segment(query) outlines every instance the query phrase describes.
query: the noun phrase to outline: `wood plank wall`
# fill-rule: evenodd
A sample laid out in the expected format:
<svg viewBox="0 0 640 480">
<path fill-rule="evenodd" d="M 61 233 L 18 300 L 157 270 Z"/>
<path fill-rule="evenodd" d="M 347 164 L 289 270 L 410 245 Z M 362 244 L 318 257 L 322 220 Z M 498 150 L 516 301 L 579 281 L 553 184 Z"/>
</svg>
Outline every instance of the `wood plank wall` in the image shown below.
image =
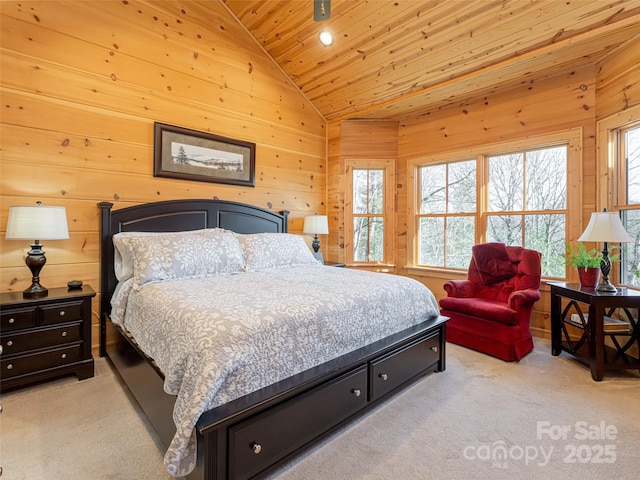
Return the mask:
<svg viewBox="0 0 640 480">
<path fill-rule="evenodd" d="M 48 261 L 41 274 L 43 286 L 64 286 L 69 279 L 81 279 L 99 290 L 99 230 L 97 201 L 112 201 L 116 208 L 152 201 L 185 198 L 216 198 L 250 203 L 276 210 L 291 210 L 290 231 L 301 233 L 304 215 L 326 212 L 326 121 L 217 0 L 187 2 L 130 0 L 102 2 L 70 1 L 0 2 L 0 94 L 2 98 L 0 185 L 0 290 L 19 291 L 30 285 L 30 273 L 23 261 L 30 242 L 4 240 L 9 205 L 42 203 L 66 206 L 70 232 L 70 240 L 44 242 Z M 153 126 L 156 121 L 256 142 L 256 188 L 158 178 L 153 176 Z M 92 343 L 96 346 L 98 335 L 95 327 Z M 99 312 L 97 298 L 93 310 Z"/>
<path fill-rule="evenodd" d="M 551 133 L 578 127 L 582 129 L 582 178 L 569 180 L 581 184 L 581 208 L 576 212 L 569 211 L 570 222 L 586 225 L 591 212 L 600 207 L 596 197 L 597 186 L 596 167 L 596 122 L 640 104 L 640 39 L 633 39 L 593 67 L 585 67 L 570 73 L 536 82 L 526 82 L 513 90 L 455 104 L 447 108 L 402 120 L 398 126 L 398 161 L 396 167 L 396 232 L 395 273 L 410 275 L 405 268 L 407 260 L 407 230 L 406 213 L 409 205 L 407 195 L 407 159 L 452 151 L 535 135 Z M 344 256 L 340 216 L 345 203 L 341 195 L 344 190 L 344 158 L 368 158 L 373 154 L 364 140 L 384 134 L 392 135 L 386 124 L 373 121 L 360 120 L 339 123 L 330 121 L 329 130 L 328 187 L 328 211 L 332 213 L 331 234 L 331 253 L 334 260 L 343 262 Z M 539 336 L 548 337 L 550 333 L 550 301 L 548 289 L 543 286 L 543 298 L 536 306 L 532 320 L 532 331 Z M 416 278 L 431 288 L 438 297 L 445 295 L 442 286 L 445 280 L 456 277 L 448 273 L 431 272 Z"/>
<path fill-rule="evenodd" d="M 575 215 L 587 220 L 595 207 L 595 131 L 595 68 L 588 67 L 577 71 L 538 82 L 527 82 L 508 92 L 494 95 L 402 122 L 399 129 L 399 172 L 406 172 L 407 160 L 429 154 L 439 153 L 542 134 L 548 134 L 580 127 L 583 135 L 583 179 L 568 178 L 570 183 L 582 183 L 582 210 L 577 212 L 569 212 L 568 224 L 575 222 Z M 550 331 L 550 300 L 547 286 L 542 285 L 543 299 L 535 304 L 531 330 L 545 337 Z M 432 289 L 438 298 L 445 295 L 442 285 L 447 278 L 456 278 L 445 273 L 419 278 Z M 402 243 L 402 251 L 406 252 L 406 235 L 397 240 Z"/>
<path fill-rule="evenodd" d="M 329 156 L 327 172 L 327 193 L 329 229 L 328 242 L 325 251 L 329 260 L 339 262 L 344 262 L 344 216 L 345 194 L 346 188 L 344 175 L 345 167 L 345 160 L 354 159 L 366 160 L 377 159 L 396 159 L 398 154 L 397 131 L 398 121 L 377 121 L 352 121 L 334 122 L 330 124 L 329 147 Z"/>
<path fill-rule="evenodd" d="M 582 211 L 569 213 L 583 218 L 594 209 L 595 195 L 595 68 L 591 67 L 538 82 L 527 82 L 508 92 L 496 94 L 423 115 L 402 120 L 398 126 L 398 161 L 396 167 L 396 232 L 395 273 L 410 275 L 405 268 L 407 260 L 407 214 L 409 202 L 407 195 L 407 163 L 409 159 L 502 141 L 579 127 L 583 128 L 583 160 L 584 170 L 582 202 Z M 374 122 L 354 121 L 330 126 L 329 182 L 336 183 L 335 178 L 341 172 L 338 160 L 356 156 L 367 158 L 371 153 L 364 142 L 351 141 L 352 145 L 345 145 L 346 132 L 359 131 L 369 137 L 378 124 Z M 537 335 L 548 336 L 550 303 L 548 296 L 537 304 L 532 326 Z M 433 290 L 437 297 L 444 295 L 442 285 L 446 279 L 456 278 L 449 273 L 429 272 L 416 278 Z M 329 190 L 329 212 L 340 211 L 339 198 Z M 338 145 L 334 135 L 339 133 L 343 141 Z M 344 242 L 340 239 L 335 239 L 336 246 Z M 359 153 L 357 145 L 363 146 Z"/>
<path fill-rule="evenodd" d="M 596 104 L 597 120 L 602 120 L 624 111 L 632 107 L 640 105 L 640 38 L 635 38 L 620 47 L 597 65 L 596 86 Z"/>
</svg>

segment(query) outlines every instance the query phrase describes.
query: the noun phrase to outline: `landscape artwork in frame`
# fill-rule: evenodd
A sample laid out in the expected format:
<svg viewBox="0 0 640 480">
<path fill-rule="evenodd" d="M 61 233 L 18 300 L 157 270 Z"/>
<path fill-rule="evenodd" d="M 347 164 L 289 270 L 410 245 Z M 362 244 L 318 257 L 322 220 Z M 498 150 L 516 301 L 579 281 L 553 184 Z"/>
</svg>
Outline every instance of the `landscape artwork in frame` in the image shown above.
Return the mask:
<svg viewBox="0 0 640 480">
<path fill-rule="evenodd" d="M 154 134 L 154 176 L 161 177 L 255 187 L 255 144 L 250 142 L 225 137 L 213 134 L 160 123 L 156 122 Z"/>
</svg>

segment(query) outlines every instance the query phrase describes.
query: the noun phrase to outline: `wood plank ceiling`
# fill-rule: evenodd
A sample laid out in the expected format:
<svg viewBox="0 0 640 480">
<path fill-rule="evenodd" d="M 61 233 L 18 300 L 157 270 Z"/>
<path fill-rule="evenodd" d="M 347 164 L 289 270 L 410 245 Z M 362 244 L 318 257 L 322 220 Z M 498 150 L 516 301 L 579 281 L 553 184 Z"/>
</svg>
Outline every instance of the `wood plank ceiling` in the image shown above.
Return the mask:
<svg viewBox="0 0 640 480">
<path fill-rule="evenodd" d="M 313 0 L 223 0 L 228 8 L 297 85 L 328 121 L 357 118 L 396 119 L 427 112 L 452 104 L 463 104 L 471 99 L 511 88 L 518 84 L 565 73 L 586 64 L 593 64 L 640 34 L 640 0 L 331 0 L 331 18 L 321 22 L 313 21 Z M 318 42 L 318 33 L 325 28 L 333 33 L 335 40 L 333 46 L 325 47 Z"/>
</svg>

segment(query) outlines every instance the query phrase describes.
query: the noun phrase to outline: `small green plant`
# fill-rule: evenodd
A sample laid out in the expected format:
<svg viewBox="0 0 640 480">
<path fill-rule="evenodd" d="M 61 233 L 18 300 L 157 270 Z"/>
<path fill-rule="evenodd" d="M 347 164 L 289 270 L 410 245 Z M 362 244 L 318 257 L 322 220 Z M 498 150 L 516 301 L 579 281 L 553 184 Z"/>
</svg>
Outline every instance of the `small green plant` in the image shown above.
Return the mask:
<svg viewBox="0 0 640 480">
<path fill-rule="evenodd" d="M 566 243 L 566 261 L 567 265 L 577 268 L 596 268 L 600 267 L 602 256 L 602 252 L 594 248 L 594 249 L 588 251 L 583 243 L 579 243 L 577 248 L 573 248 L 570 244 Z M 617 261 L 619 256 L 617 253 L 613 255 L 609 254 L 609 260 L 613 262 Z M 613 249 L 618 247 L 612 247 Z"/>
<path fill-rule="evenodd" d="M 630 263 L 632 274 L 635 278 L 640 278 L 640 264 L 636 265 L 632 262 L 630 262 Z"/>
</svg>

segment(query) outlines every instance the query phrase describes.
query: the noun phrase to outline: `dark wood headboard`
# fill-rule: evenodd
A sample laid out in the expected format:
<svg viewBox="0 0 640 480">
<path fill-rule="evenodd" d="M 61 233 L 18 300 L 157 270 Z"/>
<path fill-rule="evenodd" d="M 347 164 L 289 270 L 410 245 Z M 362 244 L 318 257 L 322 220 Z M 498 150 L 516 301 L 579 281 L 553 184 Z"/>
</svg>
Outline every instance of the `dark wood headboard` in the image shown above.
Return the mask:
<svg viewBox="0 0 640 480">
<path fill-rule="evenodd" d="M 269 210 L 247 204 L 218 200 L 196 199 L 194 200 L 184 200 L 164 201 L 138 205 L 117 210 L 112 210 L 113 204 L 109 202 L 102 202 L 98 204 L 101 210 L 101 256 L 100 279 L 101 296 L 100 317 L 100 351 L 103 356 L 106 338 L 106 321 L 111 309 L 110 301 L 117 283 L 114 268 L 114 246 L 111 238 L 116 233 L 128 231 L 163 232 L 184 231 L 218 227 L 245 234 L 270 232 L 275 233 L 286 233 L 288 229 L 288 211 L 284 211 L 279 214 Z"/>
</svg>

